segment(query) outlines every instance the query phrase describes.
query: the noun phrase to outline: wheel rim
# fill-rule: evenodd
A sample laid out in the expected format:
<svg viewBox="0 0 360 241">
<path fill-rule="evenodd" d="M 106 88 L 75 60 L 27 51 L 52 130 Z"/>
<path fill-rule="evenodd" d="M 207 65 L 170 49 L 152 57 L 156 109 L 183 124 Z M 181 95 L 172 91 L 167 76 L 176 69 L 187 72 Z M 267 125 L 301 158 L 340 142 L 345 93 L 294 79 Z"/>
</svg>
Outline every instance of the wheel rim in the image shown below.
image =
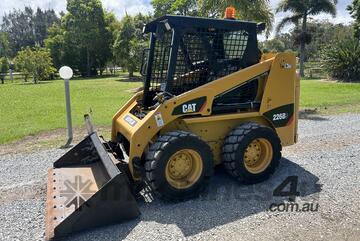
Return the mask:
<svg viewBox="0 0 360 241">
<path fill-rule="evenodd" d="M 185 189 L 190 187 L 197 182 L 201 175 L 203 167 L 202 159 L 198 152 L 190 149 L 184 149 L 179 151 L 172 155 L 167 163 L 165 171 L 166 180 L 167 180 L 169 184 L 178 189 Z"/>
<path fill-rule="evenodd" d="M 258 138 L 260 139 L 256 139 L 249 144 L 245 151 L 244 156 L 244 163 L 246 168 L 249 172 L 254 174 L 258 174 L 264 171 L 269 165 L 270 164 L 273 157 L 273 151 L 271 143 L 267 140 L 263 138 Z"/>
</svg>

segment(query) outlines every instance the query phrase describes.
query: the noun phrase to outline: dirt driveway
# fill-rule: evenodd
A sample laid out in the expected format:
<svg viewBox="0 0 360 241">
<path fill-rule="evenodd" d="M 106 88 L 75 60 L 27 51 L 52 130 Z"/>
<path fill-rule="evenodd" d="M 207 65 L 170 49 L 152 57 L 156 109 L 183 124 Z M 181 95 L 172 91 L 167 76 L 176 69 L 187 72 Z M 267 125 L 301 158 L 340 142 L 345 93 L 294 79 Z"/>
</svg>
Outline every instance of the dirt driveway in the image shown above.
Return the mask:
<svg viewBox="0 0 360 241">
<path fill-rule="evenodd" d="M 316 116 L 300 121 L 300 142 L 296 145 L 285 149 L 283 153 L 284 158 L 278 170 L 270 180 L 261 184 L 249 186 L 241 186 L 225 174 L 221 168 L 217 169 L 207 192 L 197 199 L 182 203 L 172 204 L 156 201 L 149 203 L 139 202 L 141 217 L 126 223 L 98 229 L 72 236 L 69 240 L 208 240 L 354 240 L 360 240 L 360 114 L 345 114 L 336 116 Z M 57 158 L 63 154 L 65 150 L 51 149 L 36 153 L 0 155 L 0 240 L 42 240 L 44 236 L 44 207 L 46 171 Z M 288 203 L 289 197 L 275 197 L 272 192 L 289 177 L 292 181 L 296 180 L 299 194 L 294 203 Z"/>
</svg>

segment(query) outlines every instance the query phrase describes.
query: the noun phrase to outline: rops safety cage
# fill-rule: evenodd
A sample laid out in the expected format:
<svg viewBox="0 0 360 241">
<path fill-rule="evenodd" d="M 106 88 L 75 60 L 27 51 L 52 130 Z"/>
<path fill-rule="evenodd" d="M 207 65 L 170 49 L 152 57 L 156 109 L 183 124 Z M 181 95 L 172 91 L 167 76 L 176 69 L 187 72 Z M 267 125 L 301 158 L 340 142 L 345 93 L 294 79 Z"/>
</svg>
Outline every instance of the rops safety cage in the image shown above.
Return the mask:
<svg viewBox="0 0 360 241">
<path fill-rule="evenodd" d="M 225 76 L 252 65 L 258 63 L 261 55 L 257 45 L 257 32 L 264 29 L 264 25 L 250 22 L 227 19 L 223 20 L 215 19 L 181 16 L 166 15 L 151 22 L 145 26 L 144 33 L 150 33 L 150 47 L 145 51 L 141 71 L 145 78 L 144 83 L 144 93 L 143 106 L 148 107 L 154 104 L 153 97 L 159 92 L 165 92 L 171 95 L 179 95 L 207 83 Z"/>
</svg>

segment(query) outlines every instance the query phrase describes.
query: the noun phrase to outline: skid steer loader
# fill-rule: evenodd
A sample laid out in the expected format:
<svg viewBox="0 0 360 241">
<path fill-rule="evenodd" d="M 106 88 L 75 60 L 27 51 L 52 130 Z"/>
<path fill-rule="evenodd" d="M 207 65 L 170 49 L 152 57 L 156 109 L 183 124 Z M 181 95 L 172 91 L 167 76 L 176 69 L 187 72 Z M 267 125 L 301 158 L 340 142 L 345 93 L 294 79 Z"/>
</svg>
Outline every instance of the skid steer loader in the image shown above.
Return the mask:
<svg viewBox="0 0 360 241">
<path fill-rule="evenodd" d="M 280 161 L 282 146 L 288 146 L 297 142 L 297 128 L 299 96 L 299 79 L 296 73 L 296 59 L 293 53 L 263 54 L 259 51 L 257 43 L 257 33 L 264 30 L 264 25 L 231 19 L 215 19 L 167 15 L 147 24 L 144 28 L 144 32 L 150 35 L 150 48 L 144 51 L 141 71 L 144 77 L 143 90 L 135 94 L 113 117 L 111 141 L 106 142 L 94 132 L 54 163 L 54 168 L 49 170 L 46 209 L 46 238 L 50 239 L 65 236 L 71 233 L 97 226 L 120 222 L 134 218 L 140 214 L 134 197 L 142 183 L 146 182 L 158 197 L 168 200 L 184 200 L 195 197 L 203 190 L 213 172 L 214 166 L 222 164 L 228 173 L 242 183 L 249 184 L 261 182 L 269 177 L 274 172 Z"/>
</svg>

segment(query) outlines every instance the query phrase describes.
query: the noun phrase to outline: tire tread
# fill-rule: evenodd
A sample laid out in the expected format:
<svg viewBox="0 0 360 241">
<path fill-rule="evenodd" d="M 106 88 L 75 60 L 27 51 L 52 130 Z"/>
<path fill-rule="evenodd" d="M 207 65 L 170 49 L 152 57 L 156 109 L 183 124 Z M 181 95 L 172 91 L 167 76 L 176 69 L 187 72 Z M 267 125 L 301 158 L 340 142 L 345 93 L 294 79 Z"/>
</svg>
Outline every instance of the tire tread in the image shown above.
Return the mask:
<svg viewBox="0 0 360 241">
<path fill-rule="evenodd" d="M 246 184 L 253 184 L 258 182 L 258 180 L 249 179 L 244 177 L 241 173 L 237 167 L 236 153 L 239 145 L 249 133 L 260 128 L 270 128 L 259 124 L 254 122 L 243 123 L 241 126 L 235 128 L 227 137 L 224 142 L 222 150 L 222 157 L 225 170 L 229 174 L 240 182 Z M 278 165 L 279 165 L 279 161 L 276 161 L 275 164 L 266 177 L 267 178 L 271 176 L 275 171 Z M 281 149 L 282 149 L 280 144 L 280 158 L 281 156 Z M 277 141 L 280 143 L 279 137 Z"/>
</svg>

